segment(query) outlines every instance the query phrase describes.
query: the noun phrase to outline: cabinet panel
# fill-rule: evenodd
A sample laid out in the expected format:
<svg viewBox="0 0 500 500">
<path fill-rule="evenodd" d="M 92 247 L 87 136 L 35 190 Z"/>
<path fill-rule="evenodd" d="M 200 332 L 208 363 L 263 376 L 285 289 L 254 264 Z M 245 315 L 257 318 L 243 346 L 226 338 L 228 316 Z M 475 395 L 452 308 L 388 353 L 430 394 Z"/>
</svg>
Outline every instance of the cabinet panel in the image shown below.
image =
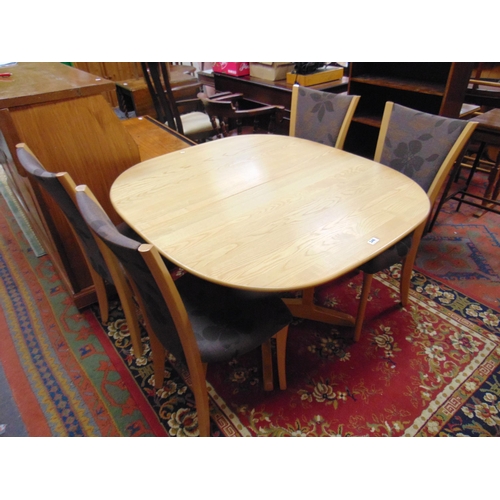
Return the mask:
<svg viewBox="0 0 500 500">
<path fill-rule="evenodd" d="M 25 142 L 48 170 L 53 172 L 68 171 L 77 184 L 88 184 L 114 222 L 121 222 L 109 200 L 109 190 L 114 179 L 123 171 L 140 161 L 138 147 L 102 95 L 102 91 L 108 91 L 116 86 L 111 82 L 58 63 L 19 63 L 12 68 L 14 85 L 0 89 L 0 108 L 9 108 L 0 117 L 3 149 L 8 150 L 9 169 L 12 173 L 11 183 L 30 222 L 57 266 L 68 289 L 78 307 L 83 307 L 96 299 L 90 277 L 77 242 L 60 209 L 25 173 L 15 162 L 15 142 Z"/>
<path fill-rule="evenodd" d="M 71 64 L 76 68 L 91 74 L 100 76 L 108 80 L 117 81 L 139 78 L 143 76 L 142 70 L 139 62 L 75 62 Z M 109 103 L 114 107 L 118 106 L 117 96 L 115 91 L 105 92 L 104 96 Z"/>
</svg>

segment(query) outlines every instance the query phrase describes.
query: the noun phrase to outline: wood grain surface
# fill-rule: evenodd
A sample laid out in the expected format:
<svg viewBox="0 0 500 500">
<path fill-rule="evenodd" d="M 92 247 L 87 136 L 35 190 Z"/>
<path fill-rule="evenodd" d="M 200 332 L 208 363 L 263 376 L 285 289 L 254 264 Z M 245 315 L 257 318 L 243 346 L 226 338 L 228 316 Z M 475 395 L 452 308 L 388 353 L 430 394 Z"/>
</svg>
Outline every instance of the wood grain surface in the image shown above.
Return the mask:
<svg viewBox="0 0 500 500">
<path fill-rule="evenodd" d="M 427 217 L 430 207 L 426 193 L 409 178 L 385 166 L 343 151 L 302 139 L 275 135 L 248 135 L 223 139 L 199 145 L 140 163 L 121 174 L 111 186 L 111 201 L 119 215 L 149 242 L 157 246 L 161 253 L 189 272 L 214 282 L 245 289 L 279 291 L 312 287 L 340 276 L 362 264 L 413 230 Z M 379 239 L 374 245 L 368 242 L 373 238 Z"/>
</svg>

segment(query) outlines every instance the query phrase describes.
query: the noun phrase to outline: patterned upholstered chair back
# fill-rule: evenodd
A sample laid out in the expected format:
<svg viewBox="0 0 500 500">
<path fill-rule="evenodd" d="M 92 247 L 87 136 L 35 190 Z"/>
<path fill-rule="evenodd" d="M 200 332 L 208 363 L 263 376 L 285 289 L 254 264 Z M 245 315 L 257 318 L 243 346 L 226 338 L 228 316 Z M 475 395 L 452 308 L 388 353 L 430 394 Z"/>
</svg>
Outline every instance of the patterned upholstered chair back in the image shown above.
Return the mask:
<svg viewBox="0 0 500 500">
<path fill-rule="evenodd" d="M 375 154 L 374 160 L 405 174 L 419 184 L 428 195 L 432 205 L 445 179 L 460 153 L 468 142 L 477 123 L 437 116 L 414 110 L 388 101 L 385 108 Z M 400 285 L 401 302 L 404 307 L 408 304 L 412 270 L 419 244 L 425 228 L 425 221 L 412 233 L 402 238 L 393 245 L 360 267 L 364 274 L 363 285 L 356 321 L 354 335 L 355 340 L 359 341 L 372 280 L 374 274 L 397 263 L 402 262 Z"/>
<path fill-rule="evenodd" d="M 291 116 L 291 126 L 290 135 L 306 139 L 342 149 L 349 125 L 358 102 L 360 96 L 327 93 L 301 86 L 295 85 L 293 89 Z"/>
<path fill-rule="evenodd" d="M 39 161 L 24 144 L 18 144 L 16 147 L 19 160 L 26 171 L 51 197 L 61 209 L 76 235 L 91 276 L 99 306 L 102 322 L 107 323 L 109 315 L 108 284 L 113 285 L 118 293 L 127 324 L 135 357 L 142 357 L 141 333 L 136 310 L 136 306 L 126 280 L 118 282 L 110 270 L 91 231 L 82 216 L 76 204 L 74 195 L 76 186 L 70 175 L 64 171 L 56 174 L 46 171 Z M 128 236 L 137 234 L 123 222 L 114 227 L 116 231 Z"/>
<path fill-rule="evenodd" d="M 441 166 L 467 124 L 467 121 L 437 116 L 414 110 L 394 103 L 380 158 L 374 158 L 379 162 L 403 173 L 415 181 L 427 192 Z"/>
<path fill-rule="evenodd" d="M 104 260 L 94 239 L 73 200 L 61 183 L 59 175 L 46 170 L 38 160 L 23 147 L 18 147 L 17 152 L 18 158 L 26 172 L 44 189 L 57 204 L 62 211 L 78 237 L 88 260 L 94 269 L 100 276 L 112 285 L 113 281 Z"/>
</svg>

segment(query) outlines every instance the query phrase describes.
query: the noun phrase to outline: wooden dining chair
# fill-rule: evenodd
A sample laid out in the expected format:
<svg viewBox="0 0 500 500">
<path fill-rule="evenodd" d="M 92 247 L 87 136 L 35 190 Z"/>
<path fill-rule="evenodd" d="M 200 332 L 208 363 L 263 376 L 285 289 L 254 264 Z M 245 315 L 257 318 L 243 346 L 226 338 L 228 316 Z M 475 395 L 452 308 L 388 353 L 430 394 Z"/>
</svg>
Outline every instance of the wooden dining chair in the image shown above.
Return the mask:
<svg viewBox="0 0 500 500">
<path fill-rule="evenodd" d="M 388 101 L 385 107 L 375 153 L 374 160 L 401 172 L 417 182 L 427 193 L 432 207 L 443 184 L 459 155 L 468 143 L 477 123 L 438 116 L 411 109 Z M 410 283 L 414 262 L 427 221 L 424 221 L 413 233 L 403 238 L 391 247 L 360 267 L 364 274 L 362 291 L 355 324 L 354 338 L 357 342 L 360 337 L 372 280 L 374 274 L 402 261 L 400 284 L 401 305 L 408 305 Z"/>
<path fill-rule="evenodd" d="M 245 107 L 244 94 L 232 94 L 228 92 L 224 94 L 220 93 L 210 97 L 203 93 L 199 95 L 206 112 L 210 117 L 215 134 L 219 138 L 243 134 L 258 133 L 269 134 L 274 132 L 276 123 L 282 119 L 282 115 L 284 110 L 284 106 L 273 105 L 269 105 L 253 107 Z"/>
<path fill-rule="evenodd" d="M 109 315 L 109 305 L 107 289 L 107 284 L 114 286 L 120 299 L 127 323 L 135 356 L 140 357 L 143 352 L 136 306 L 126 283 L 116 283 L 112 277 L 93 236 L 89 230 L 75 203 L 75 189 L 76 185 L 71 176 L 66 172 L 53 173 L 46 170 L 25 143 L 21 143 L 16 146 L 17 156 L 22 166 L 28 175 L 37 182 L 56 203 L 63 213 L 71 227 L 85 259 L 94 285 L 98 301 L 101 318 L 103 323 L 107 323 Z M 117 226 L 117 230 L 122 234 L 138 237 L 124 222 Z"/>
<path fill-rule="evenodd" d="M 212 123 L 209 116 L 204 111 L 203 105 L 197 95 L 201 89 L 200 83 L 182 85 L 182 91 L 191 88 L 195 97 L 176 100 L 174 93 L 177 89 L 171 86 L 169 65 L 163 62 L 142 62 L 141 64 L 145 80 L 155 108 L 158 120 L 177 132 L 188 137 L 196 142 L 202 142 L 213 134 Z M 189 111 L 181 114 L 179 107 L 185 108 Z"/>
<path fill-rule="evenodd" d="M 359 101 L 360 97 L 356 95 L 334 94 L 313 89 L 295 84 L 292 89 L 291 113 L 290 118 L 290 136 L 303 138 L 338 148 L 343 149 L 348 130 L 354 113 Z"/>
<path fill-rule="evenodd" d="M 278 374 L 280 389 L 286 389 L 285 355 L 288 327 L 292 317 L 287 307 L 277 295 L 250 293 L 214 284 L 189 274 L 174 282 L 155 247 L 127 237 L 117 231 L 87 186 L 77 186 L 76 191 L 76 200 L 81 213 L 95 237 L 112 274 L 118 281 L 123 268 L 137 296 L 142 309 L 151 344 L 156 389 L 161 389 L 164 379 L 165 348 L 178 359 L 185 362 L 188 368 L 197 411 L 199 436 L 210 436 L 209 406 L 206 379 L 207 363 L 229 361 L 262 345 L 262 353 L 264 388 L 269 391 L 273 388 L 271 338 L 276 338 Z"/>
</svg>

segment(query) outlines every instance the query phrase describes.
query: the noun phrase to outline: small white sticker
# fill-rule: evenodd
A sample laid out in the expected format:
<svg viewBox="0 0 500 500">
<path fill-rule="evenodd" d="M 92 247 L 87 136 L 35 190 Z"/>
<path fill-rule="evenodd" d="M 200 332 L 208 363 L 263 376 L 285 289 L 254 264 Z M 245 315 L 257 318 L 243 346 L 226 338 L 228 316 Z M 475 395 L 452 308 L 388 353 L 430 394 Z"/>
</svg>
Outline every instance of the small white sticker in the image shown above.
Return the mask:
<svg viewBox="0 0 500 500">
<path fill-rule="evenodd" d="M 375 237 L 374 237 L 369 240 L 368 241 L 369 244 L 374 245 L 379 241 L 379 239 Z"/>
</svg>

